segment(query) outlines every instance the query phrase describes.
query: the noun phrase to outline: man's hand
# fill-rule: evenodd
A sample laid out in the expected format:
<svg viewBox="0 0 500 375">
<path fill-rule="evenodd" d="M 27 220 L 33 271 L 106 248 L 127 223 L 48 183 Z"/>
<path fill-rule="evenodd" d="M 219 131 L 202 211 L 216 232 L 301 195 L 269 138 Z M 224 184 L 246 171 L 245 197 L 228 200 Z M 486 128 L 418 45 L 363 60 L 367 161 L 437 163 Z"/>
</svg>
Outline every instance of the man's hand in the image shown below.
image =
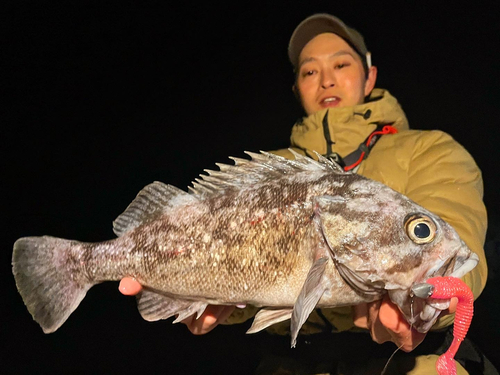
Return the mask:
<svg viewBox="0 0 500 375">
<path fill-rule="evenodd" d="M 368 303 L 363 303 L 353 307 L 355 326 L 368 329 L 373 340 L 380 344 L 389 341 L 393 342 L 405 352 L 409 352 L 416 348 L 423 340 L 427 334 L 417 332 L 416 330 L 410 329 L 409 325 L 397 306 L 392 303 L 388 295 L 384 295 L 384 299 Z"/>
<path fill-rule="evenodd" d="M 373 340 L 379 344 L 389 341 L 393 342 L 405 352 L 409 352 L 416 348 L 423 340 L 427 334 L 409 328 L 410 326 L 396 305 L 392 302 L 387 294 L 382 300 L 361 304 L 353 307 L 354 319 L 355 326 L 368 329 Z M 442 313 L 447 314 L 454 312 L 456 307 L 456 299 L 452 299 L 449 309 Z"/>
<path fill-rule="evenodd" d="M 196 335 L 201 335 L 209 332 L 221 323 L 223 323 L 229 317 L 236 307 L 236 306 L 209 305 L 197 320 L 195 314 L 183 320 L 182 323 L 186 325 L 191 332 Z M 119 290 L 123 295 L 137 295 L 142 289 L 142 285 L 133 278 L 125 277 L 120 281 Z"/>
</svg>

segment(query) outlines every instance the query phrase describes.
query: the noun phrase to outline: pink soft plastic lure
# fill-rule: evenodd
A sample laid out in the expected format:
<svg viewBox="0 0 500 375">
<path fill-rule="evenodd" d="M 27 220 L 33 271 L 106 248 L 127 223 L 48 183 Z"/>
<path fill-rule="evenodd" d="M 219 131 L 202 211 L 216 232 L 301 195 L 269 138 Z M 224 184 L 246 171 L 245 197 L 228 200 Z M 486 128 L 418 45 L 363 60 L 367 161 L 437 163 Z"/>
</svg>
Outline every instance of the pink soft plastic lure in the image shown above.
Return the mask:
<svg viewBox="0 0 500 375">
<path fill-rule="evenodd" d="M 438 299 L 449 299 L 456 297 L 458 301 L 456 308 L 453 333 L 454 339 L 448 350 L 444 354 L 440 356 L 436 364 L 436 368 L 439 375 L 456 375 L 456 367 L 454 357 L 470 326 L 473 314 L 473 294 L 469 287 L 464 282 L 458 278 L 449 276 L 447 277 L 436 277 L 428 279 L 426 283 L 415 285 L 412 289 L 415 295 L 422 298 L 426 298 L 431 296 Z"/>
</svg>

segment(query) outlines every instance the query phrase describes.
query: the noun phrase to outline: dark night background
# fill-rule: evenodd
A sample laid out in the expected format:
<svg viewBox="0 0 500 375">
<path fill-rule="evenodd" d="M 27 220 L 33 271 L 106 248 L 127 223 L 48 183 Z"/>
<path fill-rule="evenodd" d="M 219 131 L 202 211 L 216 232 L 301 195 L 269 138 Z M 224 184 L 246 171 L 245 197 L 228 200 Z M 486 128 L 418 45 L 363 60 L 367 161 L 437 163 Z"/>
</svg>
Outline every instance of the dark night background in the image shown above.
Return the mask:
<svg viewBox="0 0 500 375">
<path fill-rule="evenodd" d="M 470 151 L 483 171 L 490 224 L 486 246 L 490 269 L 488 286 L 478 301 L 469 337 L 500 367 L 492 355 L 500 353 L 500 233 L 499 192 L 497 187 L 499 131 L 499 14 L 488 7 L 455 2 L 439 5 L 429 2 L 391 2 L 320 2 L 310 6 L 236 2 L 227 6 L 185 2 L 174 6 L 158 1 L 9 1 L 1 6 L 2 151 L 2 280 L 7 297 L 2 304 L 0 367 L 2 373 L 240 373 L 251 373 L 258 362 L 257 349 L 264 335 L 244 335 L 247 325 L 219 327 L 204 337 L 194 337 L 182 326 L 167 322 L 145 323 L 136 309 L 134 298 L 122 296 L 117 290 L 118 283 L 110 282 L 94 287 L 61 329 L 45 336 L 26 310 L 17 292 L 11 270 L 12 245 L 18 237 L 44 234 L 85 241 L 98 241 L 114 238 L 111 222 L 125 209 L 142 187 L 157 179 L 184 189 L 205 168 L 216 169 L 215 162 L 229 162 L 228 156 L 244 156 L 243 150 L 257 151 L 287 147 L 292 124 L 303 114 L 291 91 L 293 77 L 287 57 L 287 43 L 295 26 L 305 17 L 315 12 L 331 12 L 362 32 L 379 70 L 378 87 L 386 88 L 400 100 L 413 128 L 446 130 Z"/>
</svg>

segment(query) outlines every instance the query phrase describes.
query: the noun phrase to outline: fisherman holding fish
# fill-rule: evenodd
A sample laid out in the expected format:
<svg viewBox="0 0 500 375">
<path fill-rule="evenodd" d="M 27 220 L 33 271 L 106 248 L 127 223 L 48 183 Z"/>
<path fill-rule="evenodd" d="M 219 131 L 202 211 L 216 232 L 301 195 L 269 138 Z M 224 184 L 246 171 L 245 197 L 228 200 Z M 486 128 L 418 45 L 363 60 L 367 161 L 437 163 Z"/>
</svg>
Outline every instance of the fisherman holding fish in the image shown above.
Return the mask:
<svg viewBox="0 0 500 375">
<path fill-rule="evenodd" d="M 158 182 L 148 185 L 113 224 L 118 238 L 95 245 L 43 236 L 20 238 L 14 246 L 13 271 L 20 294 L 33 317 L 48 334 L 61 326 L 92 286 L 105 280 L 121 280 L 119 290 L 126 295 L 139 295 L 138 309 L 146 320 L 160 320 L 175 315 L 195 334 L 205 334 L 220 324 L 237 324 L 256 316 L 250 332 L 264 330 L 281 335 L 291 334 L 294 347 L 300 330 L 303 346 L 333 332 L 370 331 L 370 344 L 391 341 L 407 353 L 421 345 L 429 330 L 442 330 L 452 324 L 457 301 L 413 299 L 409 288 L 434 276 L 460 276 L 477 299 L 485 285 L 488 273 L 483 247 L 487 223 L 481 173 L 470 154 L 445 132 L 411 130 L 401 106 L 387 90 L 375 88 L 377 71 L 361 35 L 334 16 L 319 13 L 306 19 L 292 32 L 288 52 L 296 77 L 293 89 L 307 115 L 293 126 L 290 149 L 251 155 L 252 160 L 236 160 L 236 166 L 220 165 L 221 172 L 212 171 L 195 182 L 189 194 L 175 187 Z M 398 358 L 406 374 L 433 374 L 437 355 L 410 355 Z M 366 357 L 348 365 L 373 367 Z M 332 358 L 344 348 L 329 349 Z M 459 375 L 467 373 L 463 366 L 457 365 Z"/>
<path fill-rule="evenodd" d="M 292 128 L 291 148 L 298 153 L 314 157 L 312 150 L 340 162 L 343 168 L 381 182 L 404 194 L 450 223 L 480 260 L 477 266 L 463 278 L 477 299 L 485 285 L 487 276 L 487 269 L 483 246 L 487 223 L 486 212 L 482 200 L 483 190 L 481 173 L 469 153 L 448 135 L 440 131 L 411 131 L 405 114 L 395 98 L 387 90 L 375 88 L 378 69 L 371 64 L 371 56 L 360 33 L 344 24 L 339 18 L 326 14 L 316 14 L 304 20 L 295 30 L 290 40 L 288 52 L 296 78 L 293 89 L 307 115 Z M 313 311 L 301 330 L 301 334 L 314 334 L 325 330 L 344 331 L 360 328 L 368 329 L 374 342 L 381 343 L 392 341 L 405 352 L 410 352 L 422 342 L 426 335 L 411 328 L 397 307 L 386 295 L 382 300 L 360 304 L 351 308 L 322 309 Z M 235 306 L 221 306 L 209 305 L 200 317 L 191 316 L 183 321 L 194 334 L 205 334 L 221 323 L 231 324 L 245 321 L 256 313 L 252 307 L 235 310 Z M 410 374 L 434 372 L 436 356 L 420 356 Z M 452 324 L 454 308 L 456 301 L 452 300 L 449 309 L 444 311 L 432 330 L 439 330 Z M 137 294 L 141 286 L 130 278 L 122 279 L 120 290 L 125 294 Z M 289 325 L 285 322 L 267 328 L 271 333 L 286 334 Z M 278 150 L 273 153 L 293 159 L 289 150 Z M 458 373 L 467 373 L 459 365 Z"/>
</svg>

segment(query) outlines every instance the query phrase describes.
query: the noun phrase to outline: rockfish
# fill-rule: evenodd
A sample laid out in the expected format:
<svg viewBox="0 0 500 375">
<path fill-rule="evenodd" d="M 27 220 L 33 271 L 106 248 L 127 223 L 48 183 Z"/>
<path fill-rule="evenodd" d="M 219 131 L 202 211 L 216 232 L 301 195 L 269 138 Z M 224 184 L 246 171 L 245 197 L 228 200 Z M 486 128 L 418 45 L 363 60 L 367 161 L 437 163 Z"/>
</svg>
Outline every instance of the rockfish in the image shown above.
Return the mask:
<svg viewBox="0 0 500 375">
<path fill-rule="evenodd" d="M 177 316 L 176 322 L 194 314 L 200 315 L 208 304 L 225 305 L 249 304 L 261 307 L 249 332 L 257 332 L 275 323 L 291 318 L 292 345 L 294 347 L 299 330 L 314 308 L 353 305 L 380 299 L 386 292 L 399 307 L 408 321 L 421 331 L 428 331 L 445 305 L 427 300 L 414 301 L 410 291 L 413 284 L 425 282 L 430 277 L 451 275 L 459 278 L 476 266 L 478 260 L 449 224 L 403 195 L 380 183 L 341 169 L 337 164 L 319 155 L 318 161 L 296 154 L 294 161 L 264 152 L 248 154 L 252 159 L 233 158 L 235 165 L 218 164 L 220 171 L 208 171 L 189 186 L 189 192 L 158 182 L 146 186 L 129 206 L 112 224 L 118 238 L 98 243 L 86 243 L 46 236 L 21 238 L 14 243 L 12 265 L 17 287 L 30 313 L 46 334 L 57 330 L 77 307 L 91 286 L 104 281 L 133 277 L 145 287 L 138 297 L 138 308 L 143 318 L 152 321 Z"/>
</svg>

